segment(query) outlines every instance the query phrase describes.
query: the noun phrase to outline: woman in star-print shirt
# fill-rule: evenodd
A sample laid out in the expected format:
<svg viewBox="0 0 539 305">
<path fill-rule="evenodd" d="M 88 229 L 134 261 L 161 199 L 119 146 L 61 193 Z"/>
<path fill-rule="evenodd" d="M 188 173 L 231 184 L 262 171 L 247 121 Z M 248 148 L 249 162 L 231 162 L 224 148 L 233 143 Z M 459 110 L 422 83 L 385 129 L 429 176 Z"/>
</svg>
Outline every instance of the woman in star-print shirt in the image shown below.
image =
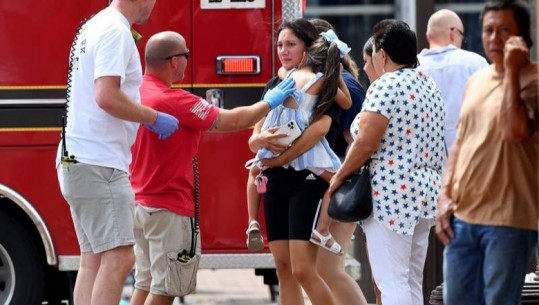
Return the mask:
<svg viewBox="0 0 539 305">
<path fill-rule="evenodd" d="M 436 200 L 441 182 L 442 167 L 446 155 L 443 136 L 444 114 L 441 95 L 433 80 L 416 69 L 417 63 L 416 35 L 405 22 L 394 20 L 382 20 L 373 29 L 373 51 L 372 58 L 375 70 L 380 77 L 370 85 L 361 113 L 355 119 L 351 129 L 354 142 L 342 166 L 333 178 L 330 187 L 330 193 L 340 186 L 346 177 L 363 166 L 368 159 L 372 159 L 370 166 L 374 213 L 362 223 L 367 240 L 369 258 L 376 283 L 382 294 L 382 304 L 387 305 L 423 304 L 422 279 L 430 229 L 433 225 L 436 208 Z"/>
</svg>

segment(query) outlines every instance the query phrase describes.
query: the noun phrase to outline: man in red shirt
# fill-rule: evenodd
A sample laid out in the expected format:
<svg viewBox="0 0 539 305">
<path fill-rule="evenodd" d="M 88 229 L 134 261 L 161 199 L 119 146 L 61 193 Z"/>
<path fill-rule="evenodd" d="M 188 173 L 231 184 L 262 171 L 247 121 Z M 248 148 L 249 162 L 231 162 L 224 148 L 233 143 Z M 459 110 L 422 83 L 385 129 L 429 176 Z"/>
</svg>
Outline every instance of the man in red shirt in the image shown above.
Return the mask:
<svg viewBox="0 0 539 305">
<path fill-rule="evenodd" d="M 135 254 L 136 266 L 135 289 L 130 305 L 155 304 L 172 304 L 174 297 L 184 295 L 193 291 L 195 287 L 190 275 L 186 278 L 175 278 L 173 274 L 183 274 L 190 266 L 178 261 L 178 255 L 182 249 L 190 249 L 192 236 L 192 217 L 194 217 L 194 178 L 192 159 L 197 153 L 201 136 L 204 131 L 229 131 L 243 129 L 252 126 L 271 110 L 281 104 L 293 90 L 294 82 L 291 78 L 268 92 L 262 101 L 252 105 L 229 110 L 217 108 L 200 97 L 181 89 L 171 89 L 172 83 L 183 80 L 189 53 L 184 38 L 176 32 L 162 32 L 150 37 L 145 50 L 146 69 L 140 91 L 142 103 L 159 111 L 169 113 L 180 121 L 181 129 L 165 140 L 159 140 L 156 134 L 143 128 L 139 129 L 136 141 L 132 148 L 133 158 L 131 165 L 131 182 L 135 195 L 135 211 L 134 232 L 136 241 Z M 196 259 L 200 256 L 200 241 L 197 237 Z M 192 273 L 196 271 L 196 266 L 192 267 Z"/>
</svg>

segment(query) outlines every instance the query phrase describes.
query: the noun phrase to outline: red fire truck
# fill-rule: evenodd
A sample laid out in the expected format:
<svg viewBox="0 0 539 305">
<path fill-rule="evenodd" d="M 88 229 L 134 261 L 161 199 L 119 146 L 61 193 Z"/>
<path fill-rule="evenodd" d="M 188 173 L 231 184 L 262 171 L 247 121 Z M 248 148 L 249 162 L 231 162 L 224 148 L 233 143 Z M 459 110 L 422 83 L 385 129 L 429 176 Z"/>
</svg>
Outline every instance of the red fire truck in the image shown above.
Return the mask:
<svg viewBox="0 0 539 305">
<path fill-rule="evenodd" d="M 50 304 L 59 304 L 70 297 L 79 261 L 79 249 L 68 206 L 59 191 L 54 160 L 60 137 L 65 98 L 70 46 L 80 22 L 108 5 L 108 0 L 79 1 L 65 0 L 46 1 L 19 0 L 0 2 L 0 35 L 4 40 L 0 49 L 0 304 L 31 305 L 46 301 Z M 148 24 L 134 27 L 144 36 L 138 45 L 142 55 L 147 38 L 158 31 L 175 30 L 184 36 L 191 51 L 184 81 L 179 86 L 227 109 L 259 101 L 265 83 L 274 75 L 279 64 L 275 51 L 276 30 L 282 19 L 301 17 L 306 0 L 158 0 Z M 200 206 L 203 255 L 200 268 L 273 268 L 273 261 L 269 253 L 250 254 L 245 245 L 247 219 L 245 189 L 248 173 L 242 166 L 252 156 L 247 145 L 250 130 L 234 133 L 208 133 L 203 138 L 198 159 L 200 172 Z"/>
</svg>

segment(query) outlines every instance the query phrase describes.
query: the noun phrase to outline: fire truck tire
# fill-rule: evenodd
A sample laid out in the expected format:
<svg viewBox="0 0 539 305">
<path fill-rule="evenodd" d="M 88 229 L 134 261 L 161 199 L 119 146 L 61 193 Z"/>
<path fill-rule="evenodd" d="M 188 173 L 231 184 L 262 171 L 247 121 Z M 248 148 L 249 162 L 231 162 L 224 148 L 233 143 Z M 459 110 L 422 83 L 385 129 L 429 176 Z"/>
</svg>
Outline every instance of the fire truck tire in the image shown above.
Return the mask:
<svg viewBox="0 0 539 305">
<path fill-rule="evenodd" d="M 39 254 L 39 250 L 30 234 L 24 226 L 11 216 L 4 211 L 0 211 L 0 247 L 0 304 L 27 305 L 41 304 L 41 297 L 43 293 L 44 279 L 44 262 Z"/>
<path fill-rule="evenodd" d="M 42 301 L 47 301 L 48 305 L 58 305 L 69 304 L 73 304 L 73 293 L 74 283 L 77 275 L 77 271 L 64 272 L 60 271 L 56 268 L 48 266 L 45 272 L 46 282 L 45 280 L 44 295 Z"/>
</svg>

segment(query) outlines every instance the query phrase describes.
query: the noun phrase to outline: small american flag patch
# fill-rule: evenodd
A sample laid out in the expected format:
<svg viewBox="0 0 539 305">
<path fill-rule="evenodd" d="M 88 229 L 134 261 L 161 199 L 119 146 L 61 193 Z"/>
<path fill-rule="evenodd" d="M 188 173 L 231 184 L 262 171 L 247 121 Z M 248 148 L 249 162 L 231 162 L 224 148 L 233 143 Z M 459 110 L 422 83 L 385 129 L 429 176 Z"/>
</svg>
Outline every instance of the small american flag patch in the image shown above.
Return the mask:
<svg viewBox="0 0 539 305">
<path fill-rule="evenodd" d="M 191 112 L 202 120 L 206 119 L 212 107 L 213 106 L 206 101 L 207 100 L 201 99 L 195 104 L 194 104 L 190 110 Z"/>
</svg>

